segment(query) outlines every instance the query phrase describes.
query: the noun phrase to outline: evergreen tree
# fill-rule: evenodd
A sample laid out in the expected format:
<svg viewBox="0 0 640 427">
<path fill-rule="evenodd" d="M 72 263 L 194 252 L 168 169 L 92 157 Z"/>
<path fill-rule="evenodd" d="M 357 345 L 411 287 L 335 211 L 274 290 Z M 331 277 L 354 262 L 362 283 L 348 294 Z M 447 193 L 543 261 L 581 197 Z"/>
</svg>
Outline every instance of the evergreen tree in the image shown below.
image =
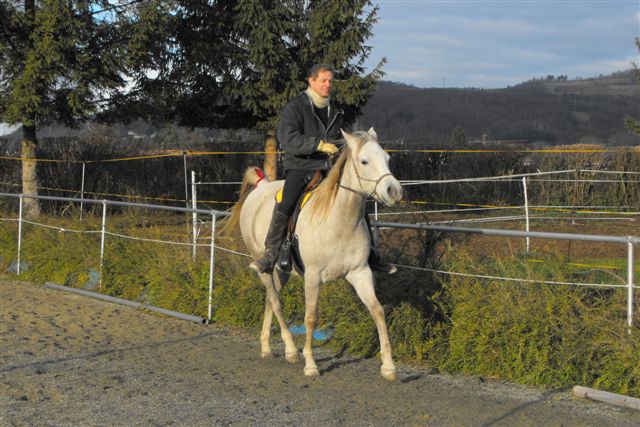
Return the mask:
<svg viewBox="0 0 640 427">
<path fill-rule="evenodd" d="M 190 127 L 219 127 L 232 128 L 245 127 L 249 119 L 237 96 L 230 90 L 242 65 L 239 61 L 239 49 L 234 27 L 236 1 L 230 0 L 207 1 L 199 0 L 166 0 L 144 3 L 139 9 L 140 21 L 134 22 L 135 34 L 133 51 L 137 54 L 132 78 L 134 82 L 131 92 L 120 94 L 116 99 L 112 109 L 100 117 L 107 120 L 129 120 L 138 116 L 161 123 L 171 122 Z"/>
<path fill-rule="evenodd" d="M 55 121 L 72 126 L 96 112 L 112 93 L 122 88 L 124 84 L 123 72 L 126 68 L 122 35 L 118 17 L 122 12 L 120 8 L 105 1 L 24 0 L 0 3 L 1 27 L 0 38 L 0 121 L 22 125 L 22 192 L 26 195 L 38 195 L 38 184 L 36 170 L 37 128 L 51 121 Z M 25 215 L 36 216 L 39 212 L 39 204 L 36 199 L 24 198 Z"/>
<path fill-rule="evenodd" d="M 350 1 L 328 0 L 307 1 L 295 0 L 257 2 L 250 0 L 240 0 L 236 9 L 238 19 L 236 25 L 240 39 L 239 45 L 242 50 L 242 72 L 233 88 L 241 100 L 243 106 L 252 113 L 252 125 L 268 133 L 265 148 L 266 153 L 275 153 L 275 133 L 279 115 L 285 104 L 306 87 L 306 72 L 315 63 L 331 63 L 337 68 L 334 96 L 338 104 L 345 109 L 347 122 L 355 120 L 375 88 L 376 81 L 382 76 L 381 68 L 384 60 L 372 71 L 366 75 L 363 65 L 372 49 L 364 44 L 371 36 L 378 8 L 372 7 L 369 0 Z M 275 154 L 271 154 L 265 161 L 270 178 L 274 178 Z"/>
</svg>

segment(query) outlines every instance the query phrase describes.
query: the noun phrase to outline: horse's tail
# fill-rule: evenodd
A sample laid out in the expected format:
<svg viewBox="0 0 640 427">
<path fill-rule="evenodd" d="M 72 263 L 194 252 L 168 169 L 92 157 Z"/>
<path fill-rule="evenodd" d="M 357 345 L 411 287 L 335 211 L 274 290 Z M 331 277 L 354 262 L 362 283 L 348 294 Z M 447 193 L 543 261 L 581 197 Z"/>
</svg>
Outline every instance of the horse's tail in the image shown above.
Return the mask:
<svg viewBox="0 0 640 427">
<path fill-rule="evenodd" d="M 239 199 L 231 210 L 231 214 L 225 219 L 219 233 L 220 237 L 229 237 L 237 227 L 239 220 L 242 207 L 246 199 L 252 190 L 256 188 L 258 183 L 263 180 L 268 180 L 263 171 L 257 167 L 251 166 L 246 169 L 241 185 Z"/>
</svg>

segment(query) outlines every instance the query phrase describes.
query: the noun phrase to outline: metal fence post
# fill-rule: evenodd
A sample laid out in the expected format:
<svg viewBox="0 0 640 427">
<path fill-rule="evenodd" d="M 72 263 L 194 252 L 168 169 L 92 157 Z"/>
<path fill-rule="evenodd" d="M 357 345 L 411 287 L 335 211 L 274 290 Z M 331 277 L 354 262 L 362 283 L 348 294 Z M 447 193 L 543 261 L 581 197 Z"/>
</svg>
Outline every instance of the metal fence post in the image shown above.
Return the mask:
<svg viewBox="0 0 640 427">
<path fill-rule="evenodd" d="M 23 206 L 23 197 L 21 194 L 19 197 L 19 213 L 18 228 L 18 232 L 17 261 L 16 274 L 20 275 L 21 253 L 22 232 Z"/>
<path fill-rule="evenodd" d="M 627 317 L 628 333 L 631 334 L 631 330 L 633 323 L 633 286 L 634 264 L 634 247 L 633 243 L 629 242 L 627 243 L 628 251 L 627 274 L 628 290 L 627 294 L 628 298 Z"/>
<path fill-rule="evenodd" d="M 526 231 L 528 232 L 530 231 L 529 214 L 528 200 L 527 187 L 527 181 L 526 176 L 522 178 L 524 198 L 525 218 L 525 223 Z M 526 253 L 529 254 L 530 250 L 530 238 L 526 236 Z"/>
<path fill-rule="evenodd" d="M 101 238 L 100 261 L 99 285 L 99 287 L 102 291 L 103 277 L 103 269 L 104 249 L 105 243 L 106 221 L 107 205 L 106 200 L 102 200 L 103 208 L 102 223 L 101 234 Z"/>
<path fill-rule="evenodd" d="M 209 272 L 209 285 L 208 308 L 208 320 L 211 321 L 212 317 L 212 296 L 214 281 L 214 258 L 215 240 L 216 219 L 216 215 L 213 210 L 211 213 L 212 218 L 211 233 L 210 261 Z"/>
<path fill-rule="evenodd" d="M 84 194 L 85 174 L 85 170 L 86 162 L 83 162 L 82 165 L 81 187 L 80 196 L 81 201 L 80 204 L 80 219 L 82 222 L 83 216 L 83 204 Z"/>
<path fill-rule="evenodd" d="M 189 201 L 188 180 L 187 167 L 186 156 L 186 152 L 183 152 L 183 157 L 184 175 L 185 195 L 186 208 L 189 208 Z"/>
<path fill-rule="evenodd" d="M 192 213 L 192 241 L 193 245 L 192 248 L 192 256 L 195 261 L 196 256 L 197 244 L 197 214 L 194 210 Z M 192 198 L 192 208 L 197 210 L 197 192 L 195 178 L 195 171 L 191 171 L 191 176 Z"/>
<path fill-rule="evenodd" d="M 379 240 L 379 230 L 377 226 L 373 225 L 372 226 L 372 246 L 377 247 Z M 378 202 L 374 200 L 374 221 L 378 222 Z"/>
</svg>

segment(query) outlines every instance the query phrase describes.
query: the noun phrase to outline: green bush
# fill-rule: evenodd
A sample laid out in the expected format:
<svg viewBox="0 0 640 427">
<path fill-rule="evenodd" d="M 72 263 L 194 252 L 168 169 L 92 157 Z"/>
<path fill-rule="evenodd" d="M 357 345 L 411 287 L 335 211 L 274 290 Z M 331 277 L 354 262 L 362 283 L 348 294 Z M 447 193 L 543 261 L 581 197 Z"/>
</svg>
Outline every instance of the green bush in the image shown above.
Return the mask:
<svg viewBox="0 0 640 427">
<path fill-rule="evenodd" d="M 448 337 L 448 351 L 440 366 L 449 371 L 478 374 L 503 378 L 520 383 L 553 386 L 567 386 L 575 384 L 599 386 L 606 385 L 609 390 L 640 395 L 640 358 L 638 328 L 630 335 L 625 331 L 626 305 L 626 292 L 622 289 L 596 289 L 577 286 L 503 282 L 496 280 L 454 276 L 449 278 L 444 288 L 445 305 L 451 316 Z M 521 259 L 511 258 L 492 263 L 457 253 L 451 260 L 451 271 L 467 271 L 492 276 L 523 277 L 536 281 L 552 280 L 557 281 L 584 282 L 584 278 L 576 279 L 576 273 L 560 259 L 547 259 L 542 268 L 536 264 L 535 269 Z"/>
</svg>

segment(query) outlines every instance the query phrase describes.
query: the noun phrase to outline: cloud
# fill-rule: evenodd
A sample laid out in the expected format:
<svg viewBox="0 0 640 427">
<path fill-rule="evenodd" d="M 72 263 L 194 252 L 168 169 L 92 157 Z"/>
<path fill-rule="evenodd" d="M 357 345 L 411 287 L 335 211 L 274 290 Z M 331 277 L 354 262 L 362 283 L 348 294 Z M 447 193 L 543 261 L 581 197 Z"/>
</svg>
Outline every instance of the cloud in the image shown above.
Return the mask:
<svg viewBox="0 0 640 427">
<path fill-rule="evenodd" d="M 374 36 L 369 43 L 373 48 L 371 63 L 376 63 L 381 56 L 387 56 L 386 77 L 421 86 L 441 85 L 443 77 L 452 84 L 468 87 L 482 81 L 494 88 L 518 83 L 514 79 L 527 79 L 549 74 L 588 76 L 629 69 L 629 58 L 638 55 L 633 40 L 637 35 L 640 16 L 636 2 L 612 0 L 608 2 L 495 1 L 423 2 L 380 2 L 379 23 L 374 26 Z"/>
</svg>

